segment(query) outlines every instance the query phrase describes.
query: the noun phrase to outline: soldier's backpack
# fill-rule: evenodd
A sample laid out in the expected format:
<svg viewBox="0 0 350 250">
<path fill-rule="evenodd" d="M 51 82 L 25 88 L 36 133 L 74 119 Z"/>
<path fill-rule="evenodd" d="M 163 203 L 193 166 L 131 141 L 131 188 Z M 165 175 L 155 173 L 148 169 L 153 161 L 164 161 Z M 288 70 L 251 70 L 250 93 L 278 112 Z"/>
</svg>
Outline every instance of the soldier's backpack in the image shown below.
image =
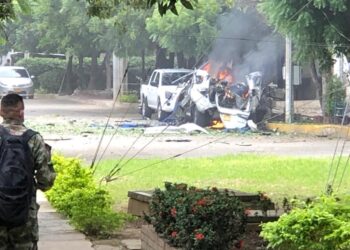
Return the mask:
<svg viewBox="0 0 350 250">
<path fill-rule="evenodd" d="M 20 136 L 10 134 L 8 130 L 1 126 L 0 127 L 0 135 L 1 139 L 0 146 L 0 226 L 13 227 L 19 226 L 25 224 L 28 218 L 31 201 L 34 189 L 34 160 L 28 144 L 29 139 L 36 133 L 32 130 L 28 130 Z"/>
</svg>

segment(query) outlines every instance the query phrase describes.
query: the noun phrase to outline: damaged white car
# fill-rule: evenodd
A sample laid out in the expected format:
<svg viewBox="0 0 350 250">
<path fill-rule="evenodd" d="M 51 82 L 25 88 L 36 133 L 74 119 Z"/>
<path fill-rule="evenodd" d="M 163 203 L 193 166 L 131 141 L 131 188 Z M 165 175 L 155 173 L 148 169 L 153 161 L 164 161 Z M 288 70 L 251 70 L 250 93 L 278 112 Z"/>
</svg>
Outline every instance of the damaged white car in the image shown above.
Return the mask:
<svg viewBox="0 0 350 250">
<path fill-rule="evenodd" d="M 249 126 L 252 129 L 256 129 L 256 123 L 261 122 L 266 115 L 271 113 L 271 103 L 266 93 L 266 87 L 263 82 L 261 72 L 255 72 L 251 73 L 246 76 L 246 82 L 230 82 L 224 79 L 215 78 L 211 77 L 207 71 L 202 69 L 194 71 L 191 80 L 184 82 L 178 94 L 173 96 L 177 98 L 175 110 L 168 120 L 175 120 L 178 125 L 187 122 L 193 122 L 200 126 L 205 127 L 211 125 L 214 120 L 221 122 L 226 129 L 242 129 Z"/>
</svg>

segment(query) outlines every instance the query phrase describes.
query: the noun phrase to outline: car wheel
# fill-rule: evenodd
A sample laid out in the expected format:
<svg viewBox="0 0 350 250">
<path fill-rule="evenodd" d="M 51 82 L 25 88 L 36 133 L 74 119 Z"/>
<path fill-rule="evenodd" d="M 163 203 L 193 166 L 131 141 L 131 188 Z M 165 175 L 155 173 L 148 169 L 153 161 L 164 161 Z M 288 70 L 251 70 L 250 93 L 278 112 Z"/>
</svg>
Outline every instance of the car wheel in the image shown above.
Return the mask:
<svg viewBox="0 0 350 250">
<path fill-rule="evenodd" d="M 159 99 L 158 101 L 157 110 L 157 117 L 159 121 L 162 121 L 169 116 L 169 113 L 162 110 L 161 104 Z"/>
<path fill-rule="evenodd" d="M 203 113 L 198 110 L 196 106 L 193 106 L 192 119 L 193 117 L 193 123 L 197 124 L 197 125 L 202 127 L 206 127 L 210 125 L 210 117 L 208 113 L 208 112 Z"/>
<path fill-rule="evenodd" d="M 152 112 L 152 111 L 149 107 L 147 101 L 147 99 L 143 98 L 142 97 L 141 109 L 141 113 L 143 118 L 151 118 Z"/>
</svg>

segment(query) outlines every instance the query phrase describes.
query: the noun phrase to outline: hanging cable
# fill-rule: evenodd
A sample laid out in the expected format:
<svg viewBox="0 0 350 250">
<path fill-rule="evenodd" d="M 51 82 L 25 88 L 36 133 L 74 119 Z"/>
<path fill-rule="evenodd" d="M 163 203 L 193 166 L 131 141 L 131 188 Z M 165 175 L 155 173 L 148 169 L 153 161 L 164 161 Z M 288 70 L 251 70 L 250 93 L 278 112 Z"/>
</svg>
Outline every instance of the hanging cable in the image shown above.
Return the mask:
<svg viewBox="0 0 350 250">
<path fill-rule="evenodd" d="M 130 158 L 123 164 L 122 165 L 118 167 L 117 165 L 112 169 L 114 170 L 109 172 L 111 173 L 106 178 L 107 182 L 109 176 L 109 178 L 119 172 L 121 168 L 125 166 L 127 164 L 132 160 L 141 152 L 148 146 L 157 138 L 171 125 L 167 125 L 162 131 L 155 136 L 146 144 L 139 150 Z"/>
<path fill-rule="evenodd" d="M 113 175 L 114 172 L 118 172 L 120 171 L 120 167 L 119 167 L 121 163 L 128 154 L 132 148 L 140 138 L 143 134 L 143 130 L 133 142 L 128 149 L 119 160 L 115 165 L 110 171 L 107 175 L 108 179 L 109 178 Z"/>
<path fill-rule="evenodd" d="M 349 153 L 347 158 L 345 166 L 344 166 L 342 174 L 337 188 L 337 192 L 339 192 L 339 190 L 343 181 L 346 171 L 349 165 L 350 159 L 350 153 Z"/>
<path fill-rule="evenodd" d="M 109 124 L 110 119 L 114 110 L 115 106 L 116 103 L 119 95 L 121 91 L 121 88 L 120 88 L 116 96 L 111 109 L 105 126 L 100 139 L 95 153 L 91 164 L 89 168 L 93 170 L 93 174 L 95 172 L 94 165 L 100 148 L 105 134 L 107 128 Z M 128 67 L 128 64 L 127 66 L 123 76 L 122 81 L 123 82 L 127 74 L 129 65 Z"/>
<path fill-rule="evenodd" d="M 199 149 L 209 145 L 213 143 L 218 142 L 231 136 L 231 134 L 226 134 L 226 135 L 208 142 L 197 147 L 188 150 L 182 153 L 177 154 L 168 158 L 161 160 L 158 162 L 147 165 L 146 166 L 139 169 L 134 170 L 130 172 L 128 172 L 118 177 L 113 177 L 108 180 L 108 182 L 114 181 L 121 177 L 123 177 L 136 172 L 140 171 L 159 164 L 172 159 L 177 158 L 183 155 L 188 153 Z M 277 114 L 273 116 L 265 119 L 257 123 L 257 125 L 264 123 L 268 121 L 276 118 L 284 114 Z M 338 91 L 344 88 L 344 86 L 343 86 L 338 89 L 335 89 L 323 95 L 324 99 L 325 98 L 329 95 L 333 94 Z M 310 102 L 306 102 L 300 107 L 304 106 L 307 106 Z M 120 172 L 121 168 L 117 171 Z M 127 164 L 123 164 L 124 167 Z M 133 156 L 136 157 L 136 155 Z"/>
<path fill-rule="evenodd" d="M 330 182 L 331 174 L 333 171 L 334 165 L 334 161 L 337 151 L 341 137 L 341 133 L 339 131 L 339 134 L 336 146 L 332 159 L 331 164 L 329 168 L 329 172 L 327 181 L 326 186 L 326 193 L 331 191 L 332 188 L 334 184 L 338 170 L 341 158 L 345 147 L 346 141 L 345 139 L 344 141 L 341 149 L 341 153 L 338 160 L 336 167 L 335 172 L 331 181 Z M 345 118 L 347 113 L 348 107 L 348 102 L 346 102 L 346 106 L 344 110 L 341 125 L 344 126 Z M 349 130 L 348 128 L 347 135 L 348 137 L 349 131 Z"/>
<path fill-rule="evenodd" d="M 106 152 L 112 141 L 114 137 L 118 131 L 120 127 L 119 124 L 118 125 L 111 137 L 104 150 L 102 154 L 101 154 L 99 159 L 96 165 L 96 167 L 97 169 L 99 165 Z M 122 120 L 125 119 L 127 114 L 128 114 L 131 104 L 129 102 L 129 104 L 127 108 L 122 117 Z"/>
</svg>

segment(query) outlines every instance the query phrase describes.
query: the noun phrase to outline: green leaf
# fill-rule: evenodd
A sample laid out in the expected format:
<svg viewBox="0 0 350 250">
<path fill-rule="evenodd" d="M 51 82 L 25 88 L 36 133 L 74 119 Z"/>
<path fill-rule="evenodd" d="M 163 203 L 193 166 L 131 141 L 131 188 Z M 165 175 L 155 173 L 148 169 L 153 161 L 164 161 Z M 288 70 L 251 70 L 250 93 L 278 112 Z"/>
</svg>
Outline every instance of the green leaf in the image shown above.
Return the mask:
<svg viewBox="0 0 350 250">
<path fill-rule="evenodd" d="M 153 6 L 157 1 L 155 0 L 147 0 L 147 7 L 149 7 L 149 8 Z"/>
<path fill-rule="evenodd" d="M 159 13 L 161 16 L 165 15 L 167 10 L 167 6 L 162 3 L 158 3 L 158 9 Z"/>
<path fill-rule="evenodd" d="M 175 14 L 176 15 L 178 15 L 178 12 L 175 5 L 172 5 L 170 8 L 171 12 Z"/>
<path fill-rule="evenodd" d="M 191 3 L 189 2 L 191 1 L 185 0 L 181 0 L 181 3 L 185 8 L 193 10 L 193 7 Z"/>
</svg>

